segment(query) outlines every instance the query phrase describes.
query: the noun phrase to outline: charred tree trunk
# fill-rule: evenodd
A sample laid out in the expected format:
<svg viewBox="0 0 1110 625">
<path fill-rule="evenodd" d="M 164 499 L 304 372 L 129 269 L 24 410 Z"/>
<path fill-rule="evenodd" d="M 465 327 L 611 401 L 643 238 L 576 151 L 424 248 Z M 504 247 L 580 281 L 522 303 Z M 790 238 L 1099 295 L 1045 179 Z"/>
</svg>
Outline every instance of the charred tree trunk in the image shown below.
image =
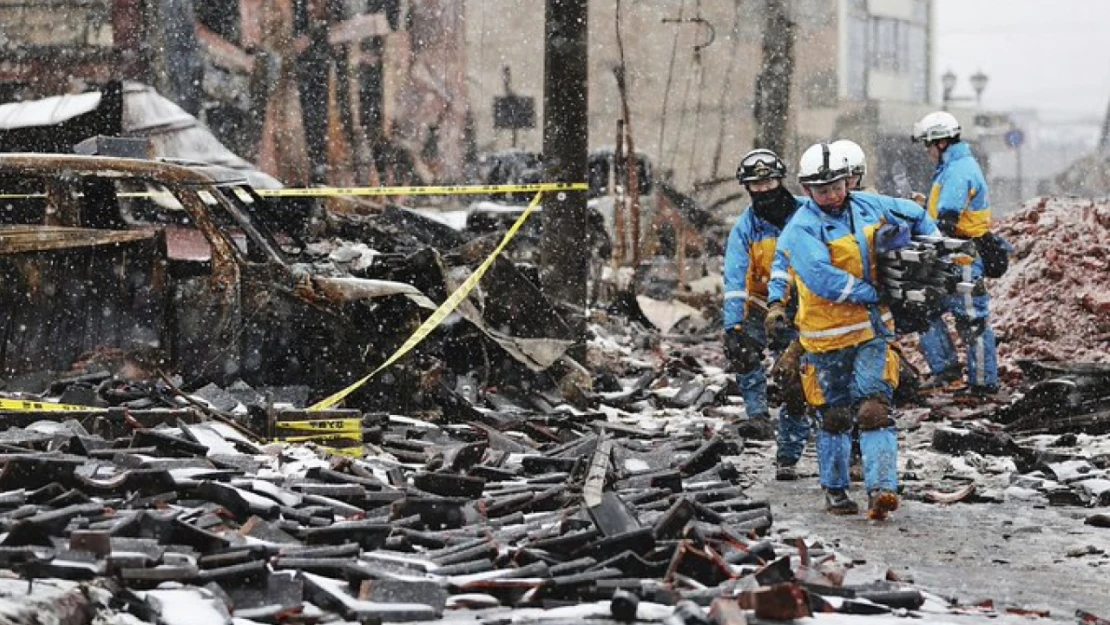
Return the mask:
<svg viewBox="0 0 1110 625">
<path fill-rule="evenodd" d="M 555 182 L 581 182 L 587 179 L 588 126 L 587 113 L 588 89 L 587 0 L 546 0 L 543 151 L 545 162 L 545 180 Z M 572 310 L 575 317 L 568 320 L 578 336 L 583 334 L 587 287 L 589 250 L 587 244 L 587 191 L 546 194 L 543 199 L 541 252 L 543 267 L 541 278 L 545 294 Z"/>
<path fill-rule="evenodd" d="M 756 127 L 755 148 L 767 148 L 781 155 L 786 147 L 787 124 L 789 116 L 791 90 L 794 68 L 795 25 L 788 14 L 788 3 L 771 0 L 764 0 L 765 20 L 763 32 L 762 52 L 763 56 L 760 74 L 757 78 L 754 112 Z"/>
</svg>

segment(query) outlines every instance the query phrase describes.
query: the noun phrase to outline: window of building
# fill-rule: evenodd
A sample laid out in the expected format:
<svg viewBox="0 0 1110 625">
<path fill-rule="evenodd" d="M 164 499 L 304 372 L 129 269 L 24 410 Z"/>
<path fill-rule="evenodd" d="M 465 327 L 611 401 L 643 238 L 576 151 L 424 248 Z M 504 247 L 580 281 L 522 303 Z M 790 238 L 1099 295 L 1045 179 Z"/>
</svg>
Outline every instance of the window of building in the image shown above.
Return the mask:
<svg viewBox="0 0 1110 625">
<path fill-rule="evenodd" d="M 914 4 L 914 16 L 910 21 L 868 14 L 865 0 L 852 0 L 848 6 L 847 43 L 847 98 L 856 100 L 865 99 L 869 96 L 867 89 L 869 73 L 899 74 L 910 78 L 912 101 L 923 102 L 928 98 L 928 4 L 923 0 L 916 0 Z"/>
</svg>

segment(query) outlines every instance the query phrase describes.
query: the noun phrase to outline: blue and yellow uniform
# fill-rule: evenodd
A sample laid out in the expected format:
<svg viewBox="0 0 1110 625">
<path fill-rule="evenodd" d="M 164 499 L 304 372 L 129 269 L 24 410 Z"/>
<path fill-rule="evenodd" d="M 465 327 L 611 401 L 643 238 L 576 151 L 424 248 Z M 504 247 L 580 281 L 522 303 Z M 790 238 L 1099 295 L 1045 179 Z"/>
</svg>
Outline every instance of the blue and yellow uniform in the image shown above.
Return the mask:
<svg viewBox="0 0 1110 625">
<path fill-rule="evenodd" d="M 844 490 L 849 486 L 850 432 L 857 408 L 860 412 L 860 439 L 867 492 L 878 490 L 897 491 L 897 439 L 888 411 L 898 379 L 898 361 L 889 345 L 893 334 L 893 319 L 874 286 L 877 271 L 874 247 L 875 232 L 885 223 L 904 223 L 915 235 L 937 235 L 936 223 L 914 202 L 883 196 L 852 191 L 839 214 L 830 214 L 809 200 L 796 213 L 778 240 L 776 278 L 769 289 L 771 302 L 780 301 L 789 277 L 782 272 L 785 264 L 793 274 L 799 303 L 795 321 L 804 350 L 802 378 L 807 400 L 816 410 L 821 425 L 817 440 L 821 485 L 828 490 Z M 878 399 L 882 412 L 866 420 L 862 405 Z"/>
<path fill-rule="evenodd" d="M 990 232 L 991 216 L 989 192 L 983 173 L 966 143 L 961 141 L 949 145 L 942 155 L 933 179 L 927 205 L 929 215 L 935 219 L 944 234 L 973 240 Z M 990 299 L 984 288 L 978 288 L 976 294 L 950 295 L 945 298 L 944 309 L 955 317 L 957 330 L 966 347 L 968 382 L 972 387 L 991 389 L 998 387 L 997 348 L 994 334 L 988 322 Z M 921 336 L 921 349 L 934 375 L 960 368 L 957 355 L 943 319 L 938 316 Z M 963 281 L 980 282 L 984 274 L 983 260 L 978 259 L 964 267 Z"/>
<path fill-rule="evenodd" d="M 772 266 L 780 230 L 777 226 L 757 215 L 750 205 L 740 216 L 730 232 L 725 256 L 724 275 L 724 324 L 726 331 L 739 326 L 743 332 L 761 346 L 768 345 L 763 321 L 766 313 L 768 286 L 772 277 Z M 779 415 L 777 463 L 781 466 L 793 466 L 800 458 L 809 435 L 809 424 L 805 414 L 792 415 L 784 406 Z M 766 372 L 761 365 L 749 371 L 736 373 L 748 416 L 756 418 L 764 417 L 769 414 L 766 395 Z M 796 205 L 801 206 L 805 199 L 795 198 Z"/>
<path fill-rule="evenodd" d="M 760 316 L 766 311 L 769 284 L 772 277 L 772 266 L 777 244 L 781 231 L 777 226 L 757 216 L 750 205 L 744 210 L 731 230 L 726 248 L 724 271 L 724 325 L 726 329 L 742 324 L 753 314 Z M 798 207 L 804 204 L 804 198 L 794 198 Z"/>
</svg>

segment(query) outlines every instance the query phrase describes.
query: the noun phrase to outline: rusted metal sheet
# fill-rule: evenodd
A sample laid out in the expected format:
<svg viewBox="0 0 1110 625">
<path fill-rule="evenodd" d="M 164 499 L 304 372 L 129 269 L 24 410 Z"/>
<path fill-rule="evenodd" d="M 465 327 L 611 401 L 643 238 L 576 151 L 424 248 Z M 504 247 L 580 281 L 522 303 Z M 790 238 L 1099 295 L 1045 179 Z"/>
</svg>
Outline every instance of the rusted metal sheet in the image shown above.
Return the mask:
<svg viewBox="0 0 1110 625">
<path fill-rule="evenodd" d="M 0 228 L 0 255 L 11 255 L 29 252 L 39 252 L 93 247 L 155 239 L 156 234 L 152 232 L 130 231 L 110 231 L 59 227 L 9 226 Z"/>
</svg>

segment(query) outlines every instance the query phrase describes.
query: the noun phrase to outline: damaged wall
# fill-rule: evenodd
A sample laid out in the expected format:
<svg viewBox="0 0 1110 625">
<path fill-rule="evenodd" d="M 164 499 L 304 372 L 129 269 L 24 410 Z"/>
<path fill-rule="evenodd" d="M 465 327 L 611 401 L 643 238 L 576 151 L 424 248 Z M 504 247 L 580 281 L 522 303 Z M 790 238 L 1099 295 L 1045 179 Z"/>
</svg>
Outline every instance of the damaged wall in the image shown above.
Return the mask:
<svg viewBox="0 0 1110 625">
<path fill-rule="evenodd" d="M 445 1 L 345 3 L 332 0 L 239 0 L 235 5 L 222 0 L 76 0 L 44 4 L 0 5 L 0 22 L 5 23 L 5 38 L 0 45 L 0 103 L 90 90 L 111 80 L 134 80 L 153 85 L 189 112 L 199 115 L 226 144 L 287 184 L 318 182 L 341 184 L 405 181 L 421 183 L 462 180 L 467 154 L 467 105 L 461 4 Z"/>
</svg>

